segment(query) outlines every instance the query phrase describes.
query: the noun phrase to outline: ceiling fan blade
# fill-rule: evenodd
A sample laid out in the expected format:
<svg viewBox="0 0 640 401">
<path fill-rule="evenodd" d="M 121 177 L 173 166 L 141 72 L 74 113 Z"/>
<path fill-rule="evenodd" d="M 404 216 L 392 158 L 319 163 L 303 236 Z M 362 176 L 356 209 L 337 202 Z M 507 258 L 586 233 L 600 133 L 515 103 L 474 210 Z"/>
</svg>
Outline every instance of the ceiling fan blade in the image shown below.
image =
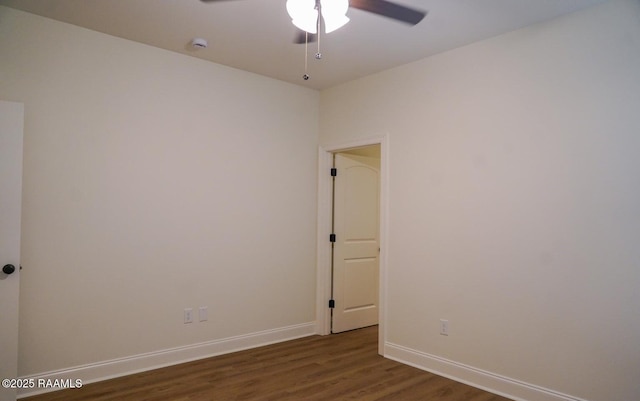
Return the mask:
<svg viewBox="0 0 640 401">
<path fill-rule="evenodd" d="M 385 0 L 350 0 L 349 3 L 350 7 L 359 9 L 370 12 L 412 25 L 418 24 L 427 14 L 427 12 L 407 7 Z"/>
<path fill-rule="evenodd" d="M 293 43 L 298 44 L 304 44 L 306 41 L 306 35 L 308 35 L 308 42 L 306 43 L 311 43 L 316 42 L 317 36 L 317 34 L 306 33 L 306 32 L 301 30 L 297 30 L 297 31 L 294 38 Z"/>
</svg>

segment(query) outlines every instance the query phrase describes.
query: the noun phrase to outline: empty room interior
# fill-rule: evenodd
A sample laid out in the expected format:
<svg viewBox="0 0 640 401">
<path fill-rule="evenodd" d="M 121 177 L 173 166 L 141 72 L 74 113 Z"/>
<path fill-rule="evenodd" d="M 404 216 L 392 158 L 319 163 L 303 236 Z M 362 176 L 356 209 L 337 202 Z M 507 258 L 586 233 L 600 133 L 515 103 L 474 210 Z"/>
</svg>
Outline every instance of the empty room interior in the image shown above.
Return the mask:
<svg viewBox="0 0 640 401">
<path fill-rule="evenodd" d="M 19 275 L 19 298 L 12 305 L 18 316 L 16 327 L 0 327 L 0 336 L 13 329 L 17 334 L 17 379 L 79 379 L 89 383 L 246 349 L 319 335 L 331 337 L 330 280 L 331 158 L 341 151 L 374 145 L 379 161 L 378 240 L 379 262 L 378 353 L 384 357 L 518 401 L 640 401 L 640 15 L 640 0 L 595 1 L 587 7 L 338 83 L 314 87 L 324 74 L 320 62 L 341 64 L 332 57 L 331 32 L 322 38 L 323 60 L 314 60 L 316 42 L 308 44 L 311 79 L 302 81 L 305 44 L 298 45 L 296 62 L 287 67 L 295 80 L 280 79 L 200 58 L 195 50 L 173 51 L 25 11 L 13 0 L 0 0 L 0 100 L 23 106 L 20 236 L 19 271 L 0 278 L 0 291 Z M 430 10 L 422 24 L 447 24 L 438 17 L 437 1 L 406 1 Z M 51 389 L 18 388 L 7 397 L 26 397 Z M 233 8 L 235 2 L 196 2 L 199 7 Z M 222 38 L 210 38 L 208 52 L 227 45 Z M 186 44 L 191 37 L 188 20 L 176 19 L 190 36 L 179 39 Z M 233 57 L 249 57 L 239 41 Z M 384 39 L 373 37 L 365 46 L 384 46 Z M 248 28 L 256 38 L 262 32 L 253 25 Z M 457 1 L 461 10 L 475 2 Z"/>
</svg>

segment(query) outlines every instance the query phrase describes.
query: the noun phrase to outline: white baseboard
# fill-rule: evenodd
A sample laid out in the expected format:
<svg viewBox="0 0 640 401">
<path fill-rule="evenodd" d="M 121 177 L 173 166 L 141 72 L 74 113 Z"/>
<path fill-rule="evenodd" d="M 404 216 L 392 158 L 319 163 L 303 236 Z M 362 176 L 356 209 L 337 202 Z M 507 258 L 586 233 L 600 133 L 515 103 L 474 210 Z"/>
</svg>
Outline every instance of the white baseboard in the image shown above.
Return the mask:
<svg viewBox="0 0 640 401">
<path fill-rule="evenodd" d="M 437 356 L 418 351 L 395 344 L 387 342 L 384 348 L 384 356 L 388 358 L 465 384 L 517 401 L 586 401 L 586 400 L 524 382 L 453 361 Z"/>
<path fill-rule="evenodd" d="M 82 385 L 90 383 L 150 370 L 196 360 L 285 341 L 308 336 L 316 334 L 316 322 L 302 324 L 269 330 L 179 347 L 84 365 L 22 377 L 22 379 L 33 379 L 36 384 L 42 380 L 70 380 L 74 383 L 76 379 L 82 380 Z M 34 395 L 57 390 L 56 388 L 34 388 L 18 390 L 18 399 Z"/>
</svg>

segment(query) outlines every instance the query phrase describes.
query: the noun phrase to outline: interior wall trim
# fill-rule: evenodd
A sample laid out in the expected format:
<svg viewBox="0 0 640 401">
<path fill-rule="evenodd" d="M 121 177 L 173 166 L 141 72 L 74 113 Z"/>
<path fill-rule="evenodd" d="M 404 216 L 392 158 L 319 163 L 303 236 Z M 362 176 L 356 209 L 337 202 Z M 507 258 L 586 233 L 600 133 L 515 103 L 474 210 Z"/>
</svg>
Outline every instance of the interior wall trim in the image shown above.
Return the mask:
<svg viewBox="0 0 640 401">
<path fill-rule="evenodd" d="M 49 380 L 69 380 L 73 382 L 77 379 L 82 380 L 82 385 L 169 366 L 257 347 L 309 336 L 316 333 L 316 321 L 241 335 L 189 345 L 141 354 L 89 364 L 22 377 L 22 379 L 33 379 L 37 383 L 39 379 Z M 18 399 L 34 395 L 54 391 L 58 389 L 51 389 L 34 388 L 18 390 Z"/>
<path fill-rule="evenodd" d="M 462 383 L 517 401 L 587 401 L 587 400 L 494 373 L 434 355 L 422 352 L 393 343 L 387 342 L 385 346 L 385 357 Z"/>
</svg>

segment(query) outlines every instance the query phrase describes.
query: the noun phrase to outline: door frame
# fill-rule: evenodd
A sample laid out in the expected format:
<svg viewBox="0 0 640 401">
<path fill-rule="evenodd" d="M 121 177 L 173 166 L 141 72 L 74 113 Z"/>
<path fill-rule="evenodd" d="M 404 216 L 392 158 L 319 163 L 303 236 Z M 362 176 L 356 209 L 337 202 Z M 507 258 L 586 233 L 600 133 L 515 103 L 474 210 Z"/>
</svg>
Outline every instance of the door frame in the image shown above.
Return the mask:
<svg viewBox="0 0 640 401">
<path fill-rule="evenodd" d="M 331 321 L 331 316 L 328 306 L 331 295 L 331 244 L 328 239 L 332 228 L 332 178 L 329 173 L 333 165 L 333 154 L 357 148 L 373 145 L 380 145 L 380 188 L 379 231 L 380 250 L 379 261 L 379 324 L 378 353 L 384 356 L 384 346 L 386 339 L 386 305 L 388 238 L 387 234 L 388 226 L 388 197 L 389 141 L 388 134 L 378 137 L 366 138 L 355 141 L 323 145 L 319 146 L 318 161 L 318 206 L 317 229 L 317 280 L 316 303 L 316 333 L 322 335 L 330 335 Z"/>
<path fill-rule="evenodd" d="M 2 129 L 8 130 L 3 135 L 2 145 L 7 145 L 7 153 L 3 154 L 10 169 L 4 178 L 8 179 L 2 190 L 6 192 L 7 203 L 3 209 L 3 215 L 8 217 L 4 229 L 11 233 L 8 237 L 3 235 L 3 245 L 0 250 L 7 253 L 1 255 L 0 266 L 7 264 L 14 264 L 15 270 L 12 274 L 8 275 L 0 271 L 0 302 L 6 303 L 3 307 L 0 331 L 2 336 L 0 340 L 0 352 L 4 359 L 0 368 L 1 379 L 18 379 L 19 304 L 21 253 L 20 245 L 21 237 L 22 204 L 24 145 L 24 103 L 0 100 L 1 113 L 4 120 Z M 0 388 L 0 399 L 15 399 L 17 392 L 15 388 Z"/>
</svg>

